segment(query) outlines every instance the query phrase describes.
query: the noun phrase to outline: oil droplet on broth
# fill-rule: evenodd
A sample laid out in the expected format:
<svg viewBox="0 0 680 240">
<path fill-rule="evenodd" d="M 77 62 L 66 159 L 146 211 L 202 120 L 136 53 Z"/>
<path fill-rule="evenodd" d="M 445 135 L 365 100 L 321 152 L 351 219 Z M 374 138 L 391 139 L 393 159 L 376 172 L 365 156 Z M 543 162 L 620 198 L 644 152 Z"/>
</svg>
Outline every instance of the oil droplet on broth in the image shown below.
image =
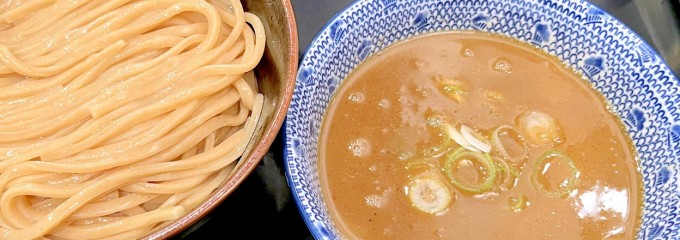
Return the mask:
<svg viewBox="0 0 680 240">
<path fill-rule="evenodd" d="M 404 161 L 408 160 L 415 156 L 415 154 L 411 152 L 401 152 L 398 157 L 399 160 Z"/>
<path fill-rule="evenodd" d="M 493 69 L 500 72 L 507 73 L 509 73 L 508 74 L 512 72 L 512 66 L 509 60 L 504 58 L 500 58 L 493 62 Z"/>
<path fill-rule="evenodd" d="M 348 99 L 353 102 L 358 103 L 363 103 L 365 99 L 365 97 L 363 93 L 357 92 L 358 93 L 353 93 L 349 95 Z"/>
<path fill-rule="evenodd" d="M 370 145 L 367 140 L 362 138 L 358 138 L 358 139 L 351 140 L 348 146 L 348 149 L 353 152 L 351 153 L 355 156 L 359 157 L 363 156 L 367 156 L 370 151 Z"/>
<path fill-rule="evenodd" d="M 415 91 L 418 96 L 425 98 L 429 96 L 429 91 L 426 89 L 422 87 L 418 87 L 414 89 L 416 90 Z"/>
</svg>

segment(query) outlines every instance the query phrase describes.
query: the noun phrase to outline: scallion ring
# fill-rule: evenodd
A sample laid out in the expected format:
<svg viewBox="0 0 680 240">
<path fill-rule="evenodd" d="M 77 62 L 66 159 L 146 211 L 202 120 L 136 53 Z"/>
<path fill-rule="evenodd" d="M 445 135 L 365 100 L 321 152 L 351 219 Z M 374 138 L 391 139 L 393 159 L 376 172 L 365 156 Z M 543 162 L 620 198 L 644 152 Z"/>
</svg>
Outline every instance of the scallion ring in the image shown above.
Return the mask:
<svg viewBox="0 0 680 240">
<path fill-rule="evenodd" d="M 528 155 L 528 146 L 526 141 L 519 130 L 509 125 L 502 125 L 494 130 L 492 134 L 491 139 L 493 147 L 498 153 L 501 157 L 517 165 L 521 165 Z M 506 134 L 514 134 L 515 137 L 509 136 L 515 139 L 521 147 L 521 153 L 515 154 L 509 154 L 508 150 L 501 140 L 501 135 L 505 133 Z"/>
<path fill-rule="evenodd" d="M 579 170 L 574 162 L 571 158 L 565 154 L 559 151 L 555 150 L 551 150 L 541 155 L 535 165 L 533 173 L 531 178 L 532 182 L 537 189 L 541 192 L 550 197 L 560 197 L 568 193 L 575 188 L 580 174 Z M 546 164 L 551 162 L 553 158 L 560 160 L 565 161 L 570 170 L 569 176 L 564 184 L 560 187 L 556 190 L 552 191 L 545 188 L 543 184 L 539 182 L 539 178 L 545 170 Z"/>
<path fill-rule="evenodd" d="M 497 175 L 498 173 L 497 180 L 498 186 L 502 188 L 502 190 L 507 190 L 513 188 L 515 185 L 515 181 L 519 174 L 518 170 L 511 166 L 506 162 L 504 160 L 497 157 L 492 157 L 492 159 L 496 165 L 497 169 Z"/>
<path fill-rule="evenodd" d="M 439 126 L 441 127 L 436 127 L 439 129 L 438 134 L 442 139 L 440 143 L 437 145 L 430 147 L 428 147 L 422 150 L 422 155 L 425 157 L 439 157 L 445 154 L 451 150 L 451 140 L 448 135 L 444 126 Z"/>
<path fill-rule="evenodd" d="M 510 210 L 514 212 L 518 212 L 524 209 L 528 206 L 528 199 L 526 196 L 526 195 L 521 194 L 516 196 L 514 196 L 509 198 L 509 206 Z"/>
<path fill-rule="evenodd" d="M 453 185 L 461 191 L 474 194 L 483 193 L 492 189 L 497 177 L 497 168 L 494 162 L 489 155 L 476 152 L 469 151 L 464 148 L 460 148 L 447 156 L 444 171 Z M 480 184 L 467 184 L 460 181 L 455 176 L 453 171 L 455 166 L 464 160 L 471 161 L 476 161 L 486 170 L 486 175 Z"/>
<path fill-rule="evenodd" d="M 461 125 L 460 128 L 460 132 L 467 142 L 471 144 L 472 146 L 480 151 L 485 153 L 489 153 L 491 150 L 491 145 L 488 141 L 487 139 L 486 139 L 474 129 L 465 125 Z"/>
<path fill-rule="evenodd" d="M 476 152 L 481 152 L 470 144 L 465 138 L 456 128 L 456 127 L 450 124 L 446 124 L 445 127 L 446 132 L 448 135 L 450 139 L 454 140 L 457 144 L 466 149 Z"/>
<path fill-rule="evenodd" d="M 451 193 L 443 182 L 431 177 L 420 177 L 414 179 L 409 185 L 408 192 L 408 196 L 413 206 L 420 211 L 431 214 L 439 213 L 445 211 L 451 203 L 453 198 Z"/>
<path fill-rule="evenodd" d="M 438 169 L 439 167 L 437 163 L 433 161 L 425 159 L 423 159 L 419 160 L 410 161 L 406 164 L 405 168 L 408 169 L 412 169 L 420 167 L 428 167 L 434 169 Z"/>
</svg>

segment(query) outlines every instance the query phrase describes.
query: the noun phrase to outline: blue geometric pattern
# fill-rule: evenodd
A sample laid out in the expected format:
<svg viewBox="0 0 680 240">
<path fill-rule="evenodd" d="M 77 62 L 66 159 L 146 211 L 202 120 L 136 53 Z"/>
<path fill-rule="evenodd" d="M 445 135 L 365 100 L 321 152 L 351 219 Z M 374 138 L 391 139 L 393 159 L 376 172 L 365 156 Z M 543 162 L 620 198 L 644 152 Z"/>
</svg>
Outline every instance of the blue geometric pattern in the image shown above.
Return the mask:
<svg viewBox="0 0 680 240">
<path fill-rule="evenodd" d="M 678 167 L 680 162 L 680 83 L 660 57 L 635 33 L 602 10 L 582 0 L 508 0 L 488 1 L 466 0 L 358 0 L 329 22 L 309 47 L 301 63 L 296 86 L 285 125 L 285 154 L 288 180 L 307 225 L 317 239 L 337 239 L 341 237 L 330 217 L 322 197 L 317 166 L 317 147 L 319 130 L 325 109 L 338 85 L 364 59 L 396 42 L 432 32 L 456 30 L 473 30 L 497 33 L 530 43 L 547 52 L 558 57 L 571 68 L 582 73 L 607 100 L 615 113 L 622 117 L 639 156 L 638 165 L 642 172 L 644 183 L 644 206 L 642 224 L 637 239 L 680 239 L 680 200 Z"/>
</svg>

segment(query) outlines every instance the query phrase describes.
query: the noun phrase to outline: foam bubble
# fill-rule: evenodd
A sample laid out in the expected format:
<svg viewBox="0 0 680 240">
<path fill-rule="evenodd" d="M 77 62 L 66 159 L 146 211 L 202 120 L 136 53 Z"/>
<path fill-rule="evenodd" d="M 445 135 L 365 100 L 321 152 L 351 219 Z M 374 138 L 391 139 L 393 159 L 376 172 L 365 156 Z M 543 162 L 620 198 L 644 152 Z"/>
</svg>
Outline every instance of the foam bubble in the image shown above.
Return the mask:
<svg viewBox="0 0 680 240">
<path fill-rule="evenodd" d="M 365 97 L 363 93 L 357 92 L 358 93 L 353 93 L 349 95 L 348 99 L 353 102 L 358 103 L 363 103 L 365 99 Z"/>
<path fill-rule="evenodd" d="M 378 105 L 383 109 L 387 109 L 390 107 L 390 103 L 389 100 L 385 99 L 381 99 L 383 100 L 379 101 Z"/>
<path fill-rule="evenodd" d="M 393 231 L 389 228 L 386 228 L 383 230 L 383 234 L 386 235 L 393 235 Z"/>
<path fill-rule="evenodd" d="M 473 50 L 468 48 L 464 48 L 466 49 L 463 49 L 463 56 L 469 57 L 473 57 L 475 55 Z"/>
<path fill-rule="evenodd" d="M 512 67 L 511 63 L 507 60 L 503 59 L 497 59 L 493 64 L 493 69 L 497 71 L 507 73 L 511 73 L 512 71 Z"/>
<path fill-rule="evenodd" d="M 393 191 L 392 187 L 384 190 L 379 194 L 372 194 L 365 197 L 365 201 L 368 206 L 370 206 L 380 208 L 389 200 L 390 195 Z"/>
<path fill-rule="evenodd" d="M 424 68 L 426 64 L 425 63 L 424 61 L 420 60 L 415 60 L 414 63 L 417 68 L 420 69 Z"/>
<path fill-rule="evenodd" d="M 384 202 L 384 200 L 382 196 L 376 194 L 372 194 L 370 195 L 365 197 L 366 204 L 369 206 L 380 208 L 383 206 Z"/>
<path fill-rule="evenodd" d="M 358 138 L 360 139 L 357 139 L 351 140 L 348 146 L 349 150 L 351 150 L 354 156 L 360 157 L 361 156 L 366 156 L 370 150 L 370 145 L 366 139 Z"/>
</svg>

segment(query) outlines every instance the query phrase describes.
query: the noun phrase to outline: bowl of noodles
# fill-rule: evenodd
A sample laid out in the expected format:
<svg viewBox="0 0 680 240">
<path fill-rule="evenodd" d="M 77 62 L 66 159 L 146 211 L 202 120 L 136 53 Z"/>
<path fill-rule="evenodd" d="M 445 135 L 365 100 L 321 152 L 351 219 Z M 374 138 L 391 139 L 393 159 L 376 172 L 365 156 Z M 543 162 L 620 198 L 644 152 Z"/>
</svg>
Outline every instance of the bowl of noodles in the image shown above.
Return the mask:
<svg viewBox="0 0 680 240">
<path fill-rule="evenodd" d="M 106 1 L 21 1 L 0 2 L 0 189 L 0 239 L 107 239 L 168 238 L 194 223 L 225 199 L 254 168 L 272 143 L 282 123 L 291 98 L 297 67 L 297 37 L 295 21 L 290 1 L 180 0 L 145 1 L 126 0 Z"/>
<path fill-rule="evenodd" d="M 333 17 L 311 42 L 300 62 L 294 94 L 284 127 L 284 154 L 287 179 L 301 214 L 313 236 L 317 239 L 673 239 L 679 237 L 680 177 L 678 169 L 680 158 L 680 81 L 653 48 L 619 20 L 585 0 L 356 0 Z"/>
</svg>

